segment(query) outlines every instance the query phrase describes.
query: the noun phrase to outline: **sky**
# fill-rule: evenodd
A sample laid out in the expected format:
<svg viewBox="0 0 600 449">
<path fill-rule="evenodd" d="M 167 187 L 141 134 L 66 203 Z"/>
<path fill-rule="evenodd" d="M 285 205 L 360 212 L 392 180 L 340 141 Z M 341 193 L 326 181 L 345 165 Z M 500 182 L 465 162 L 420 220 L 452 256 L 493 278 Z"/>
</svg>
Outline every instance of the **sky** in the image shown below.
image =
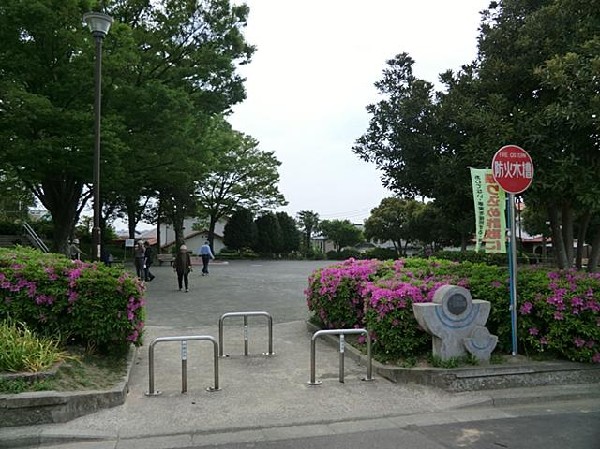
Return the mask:
<svg viewBox="0 0 600 449">
<path fill-rule="evenodd" d="M 402 52 L 406 52 L 416 61 L 413 70 L 416 77 L 438 84 L 438 75 L 449 69 L 458 70 L 476 57 L 480 12 L 488 6 L 490 0 L 419 0 L 244 0 L 250 9 L 247 27 L 244 32 L 247 42 L 257 47 L 251 63 L 238 69 L 246 80 L 247 100 L 234 107 L 229 121 L 235 129 L 259 140 L 261 151 L 273 151 L 281 164 L 279 189 L 290 204 L 280 209 L 295 217 L 299 210 L 316 211 L 322 220 L 347 219 L 355 223 L 362 223 L 383 198 L 394 195 L 382 186 L 381 175 L 373 164 L 362 161 L 351 150 L 356 140 L 367 131 L 370 117 L 365 106 L 377 102 L 378 98 L 374 83 L 380 79 L 387 61 Z"/>
</svg>

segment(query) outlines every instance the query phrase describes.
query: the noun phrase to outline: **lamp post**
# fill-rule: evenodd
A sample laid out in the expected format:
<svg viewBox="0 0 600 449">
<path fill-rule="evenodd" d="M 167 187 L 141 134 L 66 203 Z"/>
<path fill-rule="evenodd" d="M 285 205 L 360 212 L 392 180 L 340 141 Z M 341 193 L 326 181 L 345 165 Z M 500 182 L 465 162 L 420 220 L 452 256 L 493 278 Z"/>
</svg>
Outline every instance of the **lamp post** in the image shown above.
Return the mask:
<svg viewBox="0 0 600 449">
<path fill-rule="evenodd" d="M 99 260 L 101 255 L 100 214 L 100 136 L 101 110 L 101 75 L 102 53 L 102 43 L 109 30 L 113 20 L 111 16 L 98 12 L 88 12 L 83 15 L 83 20 L 88 26 L 95 40 L 96 55 L 95 56 L 95 101 L 94 105 L 95 117 L 95 144 L 94 149 L 93 172 L 94 211 L 92 237 L 93 243 L 93 260 Z"/>
</svg>

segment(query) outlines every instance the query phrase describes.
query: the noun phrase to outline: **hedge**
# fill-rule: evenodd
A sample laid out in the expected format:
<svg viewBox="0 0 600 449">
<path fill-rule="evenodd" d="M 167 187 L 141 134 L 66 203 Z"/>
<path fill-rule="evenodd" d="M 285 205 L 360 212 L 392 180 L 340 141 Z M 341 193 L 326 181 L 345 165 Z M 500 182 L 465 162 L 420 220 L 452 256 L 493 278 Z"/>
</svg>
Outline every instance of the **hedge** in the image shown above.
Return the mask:
<svg viewBox="0 0 600 449">
<path fill-rule="evenodd" d="M 497 351 L 510 353 L 512 336 L 510 313 L 509 273 L 506 267 L 467 262 L 461 263 L 436 259 L 407 258 L 393 261 L 363 260 L 349 259 L 343 262 L 316 270 L 309 278 L 309 285 L 305 292 L 309 309 L 324 328 L 340 328 L 367 327 L 373 340 L 373 352 L 381 359 L 388 359 L 423 356 L 431 349 L 431 337 L 419 327 L 412 312 L 412 303 L 431 301 L 436 290 L 443 284 L 457 284 L 469 289 L 474 298 L 490 301 L 492 305 L 487 326 L 491 333 L 499 336 Z M 520 351 L 532 355 L 543 353 L 575 361 L 600 363 L 600 275 L 573 271 L 554 271 L 550 269 L 526 266 L 519 269 L 517 286 L 519 302 L 517 337 Z"/>
<path fill-rule="evenodd" d="M 141 345 L 144 325 L 144 286 L 137 278 L 120 268 L 110 268 L 101 264 L 73 261 L 60 254 L 45 254 L 33 249 L 18 247 L 14 249 L 0 248 L 0 320 L 10 319 L 24 323 L 38 334 L 76 343 L 108 353 L 122 350 L 130 344 Z"/>
</svg>

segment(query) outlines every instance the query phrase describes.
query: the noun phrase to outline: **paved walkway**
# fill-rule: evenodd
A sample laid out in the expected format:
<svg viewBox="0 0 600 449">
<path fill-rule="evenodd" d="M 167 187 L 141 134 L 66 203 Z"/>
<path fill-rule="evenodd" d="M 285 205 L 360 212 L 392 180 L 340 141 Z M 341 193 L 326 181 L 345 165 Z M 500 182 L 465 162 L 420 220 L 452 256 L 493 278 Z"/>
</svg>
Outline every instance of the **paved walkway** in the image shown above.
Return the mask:
<svg viewBox="0 0 600 449">
<path fill-rule="evenodd" d="M 191 274 L 189 293 L 177 291 L 175 275 L 168 266 L 153 268 L 156 279 L 147 286 L 147 324 L 145 345 L 139 349 L 131 374 L 129 395 L 125 404 L 78 418 L 67 423 L 0 430 L 0 441 L 18 441 L 18 436 L 36 434 L 42 442 L 62 442 L 59 447 L 96 448 L 175 448 L 223 443 L 261 441 L 312 435 L 326 435 L 338 431 L 352 431 L 399 427 L 421 422 L 453 422 L 460 419 L 511 416 L 500 409 L 455 412 L 457 408 L 490 402 L 485 393 L 450 393 L 420 385 L 398 385 L 377 377 L 374 382 L 362 382 L 367 370 L 347 357 L 345 361 L 345 384 L 338 383 L 338 349 L 326 344 L 317 344 L 316 378 L 323 381 L 321 386 L 307 386 L 310 375 L 310 336 L 305 321 L 308 316 L 303 292 L 309 273 L 326 262 L 245 262 L 233 261 L 228 264 L 210 264 L 210 276 L 202 277 L 199 269 Z M 156 337 L 190 335 L 208 335 L 218 337 L 218 320 L 223 313 L 237 311 L 268 311 L 274 318 L 274 357 L 262 356 L 268 349 L 266 320 L 262 317 L 249 317 L 248 343 L 249 355 L 243 357 L 244 345 L 242 317 L 225 320 L 224 335 L 224 351 L 232 356 L 218 359 L 220 391 L 210 392 L 205 388 L 214 386 L 213 347 L 210 342 L 188 341 L 188 393 L 181 394 L 181 348 L 179 342 L 166 342 L 155 345 L 155 388 L 163 393 L 152 398 L 144 394 L 149 390 L 149 345 Z"/>
</svg>

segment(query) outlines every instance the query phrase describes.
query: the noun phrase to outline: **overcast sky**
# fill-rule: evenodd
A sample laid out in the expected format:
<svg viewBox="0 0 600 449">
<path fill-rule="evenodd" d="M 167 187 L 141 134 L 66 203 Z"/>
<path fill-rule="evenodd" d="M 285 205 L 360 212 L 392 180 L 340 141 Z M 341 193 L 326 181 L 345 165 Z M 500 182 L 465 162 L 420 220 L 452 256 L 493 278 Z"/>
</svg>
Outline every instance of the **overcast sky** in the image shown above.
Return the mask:
<svg viewBox="0 0 600 449">
<path fill-rule="evenodd" d="M 415 60 L 414 73 L 418 77 L 437 84 L 439 74 L 448 69 L 457 69 L 475 59 L 480 13 L 489 4 L 489 0 L 419 0 L 245 0 L 250 10 L 245 36 L 257 49 L 250 64 L 239 69 L 246 79 L 247 99 L 235 108 L 229 119 L 235 129 L 257 138 L 263 151 L 273 151 L 281 163 L 279 188 L 290 204 L 283 209 L 294 217 L 299 210 L 317 211 L 321 219 L 348 219 L 356 223 L 362 223 L 383 198 L 393 194 L 382 187 L 379 173 L 374 166 L 359 159 L 351 150 L 354 143 L 367 129 L 370 117 L 366 111 L 366 105 L 377 102 L 377 93 L 373 84 L 380 79 L 387 60 L 402 52 L 407 52 Z"/>
</svg>

